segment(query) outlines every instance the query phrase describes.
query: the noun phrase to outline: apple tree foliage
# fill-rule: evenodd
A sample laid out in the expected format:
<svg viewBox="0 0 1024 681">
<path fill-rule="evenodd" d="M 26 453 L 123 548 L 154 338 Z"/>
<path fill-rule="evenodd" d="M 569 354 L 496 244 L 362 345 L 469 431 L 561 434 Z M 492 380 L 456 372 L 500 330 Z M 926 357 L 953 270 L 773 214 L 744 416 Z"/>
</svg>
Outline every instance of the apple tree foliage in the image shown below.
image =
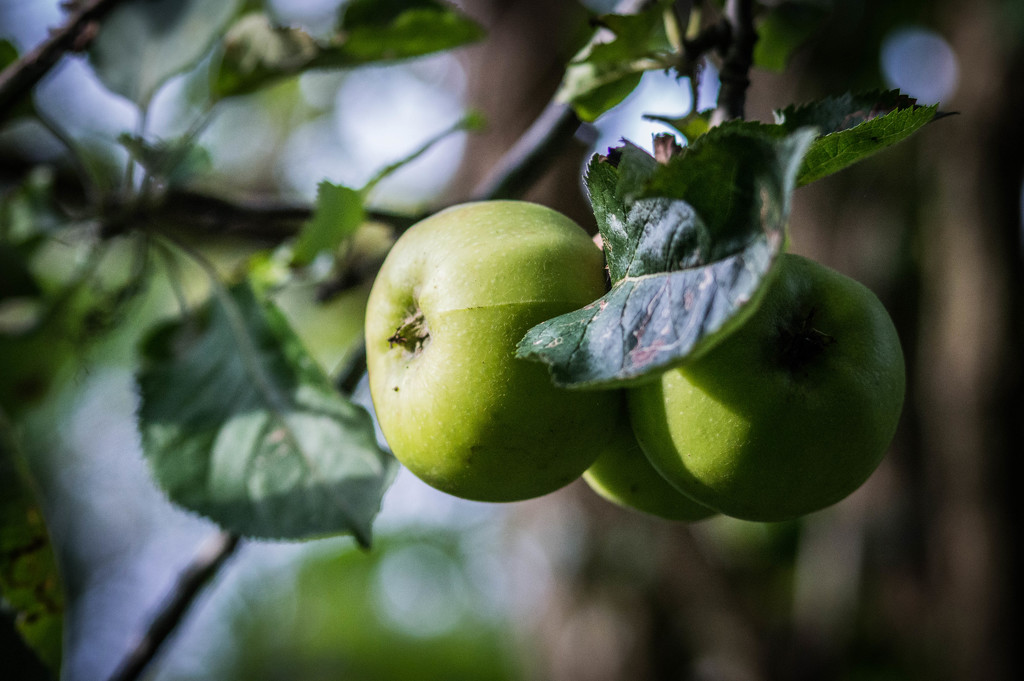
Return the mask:
<svg viewBox="0 0 1024 681">
<path fill-rule="evenodd" d="M 613 151 L 609 156 L 595 156 L 588 166 L 586 182 L 606 253 L 613 288 L 600 301 L 532 328 L 519 346 L 519 356 L 549 363 L 555 383 L 565 386 L 627 385 L 699 352 L 744 319 L 774 261 L 784 248 L 791 196 L 795 188 L 838 171 L 910 135 L 938 115 L 936 106 L 922 107 L 893 91 L 847 96 L 777 111 L 775 124 L 732 120 L 699 134 L 684 148 L 671 147 L 664 163 L 630 143 Z M 693 127 L 679 122 L 680 133 Z"/>
<path fill-rule="evenodd" d="M 369 546 L 372 523 L 397 465 L 377 444 L 370 418 L 347 394 L 353 376 L 330 377 L 305 348 L 269 295 L 275 287 L 325 258 L 338 263 L 351 253 L 363 225 L 375 214 L 366 197 L 376 182 L 425 151 L 428 144 L 358 188 L 321 183 L 315 207 L 289 212 L 298 229 L 270 236 L 281 248 L 254 256 L 238 272 L 226 277 L 173 229 L 178 194 L 209 170 L 209 157 L 197 141 L 202 124 L 175 139 L 157 139 L 143 129 L 123 132 L 118 154 L 52 128 L 28 96 L 0 110 L 0 124 L 37 118 L 62 140 L 79 176 L 81 205 L 69 206 L 51 167 L 29 168 L 0 195 L 0 598 L 27 643 L 53 670 L 59 668 L 62 607 L 59 575 L 25 461 L 18 448 L 19 420 L 60 381 L 77 351 L 126 321 L 136 299 L 156 280 L 157 262 L 181 301 L 178 315 L 154 323 L 137 350 L 138 428 L 154 478 L 174 502 L 246 537 L 300 539 L 347 533 Z M 780 108 L 772 123 L 715 119 L 713 110 L 662 120 L 680 133 L 658 138 L 654 157 L 629 140 L 589 160 L 585 181 L 606 253 L 612 287 L 604 296 L 581 309 L 537 325 L 520 343 L 519 356 L 548 364 L 558 385 L 597 388 L 632 384 L 711 345 L 751 313 L 773 264 L 784 248 L 792 194 L 797 188 L 845 168 L 905 138 L 941 115 L 934 106 L 922 106 L 898 92 L 869 92 Z M 349 69 L 410 59 L 486 39 L 482 27 L 444 0 L 352 0 L 342 5 L 334 25 L 315 34 L 278 23 L 270 7 L 256 0 L 125 0 L 109 4 L 86 55 L 102 84 L 146 112 L 163 85 L 179 74 L 201 92 L 207 117 L 222 103 L 261 92 L 314 70 Z M 588 122 L 616 106 L 637 86 L 644 71 L 667 70 L 692 87 L 705 73 L 708 58 L 727 54 L 736 34 L 717 2 L 694 3 L 688 19 L 669 0 L 655 0 L 634 13 L 593 17 L 599 34 L 569 62 L 555 98 Z M 745 68 L 784 69 L 789 57 L 827 12 L 827 2 L 752 2 L 757 39 Z M 179 261 L 198 264 L 212 293 L 197 304 L 181 291 Z M 0 41 L 0 68 L 16 69 L 27 57 Z M 70 261 L 54 264 L 52 246 L 69 242 L 82 245 Z M 126 272 L 106 272 L 115 251 L 134 263 Z M 204 208 L 234 207 L 225 198 L 202 197 Z M 454 128 L 472 130 L 481 123 L 472 112 Z M 386 214 L 400 227 L 413 220 Z"/>
</svg>

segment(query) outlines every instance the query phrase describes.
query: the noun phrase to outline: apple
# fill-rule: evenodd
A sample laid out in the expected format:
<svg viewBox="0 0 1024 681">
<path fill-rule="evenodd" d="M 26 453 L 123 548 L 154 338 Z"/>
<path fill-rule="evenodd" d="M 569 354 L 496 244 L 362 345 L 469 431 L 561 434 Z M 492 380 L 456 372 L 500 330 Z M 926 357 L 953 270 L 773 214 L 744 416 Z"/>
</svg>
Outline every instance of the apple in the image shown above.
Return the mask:
<svg viewBox="0 0 1024 681">
<path fill-rule="evenodd" d="M 667 482 L 648 461 L 630 428 L 620 428 L 615 434 L 616 441 L 610 442 L 594 463 L 582 476 L 589 487 L 603 498 L 621 507 L 674 521 L 697 521 L 716 515 L 715 511 L 694 501 Z"/>
<path fill-rule="evenodd" d="M 435 488 L 456 496 L 481 501 L 513 501 L 544 495 L 577 479 L 595 460 L 614 428 L 629 428 L 622 391 L 573 391 L 554 387 L 544 365 L 515 358 L 516 343 L 536 324 L 592 302 L 605 293 L 604 256 L 584 230 L 566 216 L 542 206 L 521 201 L 485 201 L 451 207 L 414 225 L 397 240 L 376 278 L 368 299 L 365 330 L 370 393 L 381 430 L 396 458 L 414 474 Z"/>
<path fill-rule="evenodd" d="M 904 399 L 905 369 L 900 343 L 890 317 L 877 297 L 865 286 L 812 260 L 785 253 L 776 265 L 762 302 L 745 323 L 703 354 L 627 392 L 635 435 L 653 465 L 669 482 L 696 501 L 729 516 L 756 521 L 776 521 L 800 516 L 838 502 L 863 484 L 879 464 L 895 432 Z"/>
</svg>

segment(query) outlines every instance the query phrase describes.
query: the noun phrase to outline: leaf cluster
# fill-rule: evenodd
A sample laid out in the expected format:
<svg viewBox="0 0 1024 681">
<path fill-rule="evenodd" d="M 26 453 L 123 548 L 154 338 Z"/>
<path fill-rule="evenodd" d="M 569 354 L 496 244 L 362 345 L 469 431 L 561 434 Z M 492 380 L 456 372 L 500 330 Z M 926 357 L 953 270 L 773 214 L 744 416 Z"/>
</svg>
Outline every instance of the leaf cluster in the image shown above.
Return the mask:
<svg viewBox="0 0 1024 681">
<path fill-rule="evenodd" d="M 533 327 L 519 343 L 517 356 L 549 364 L 554 383 L 567 387 L 608 387 L 635 384 L 702 353 L 741 324 L 757 306 L 778 255 L 785 249 L 791 197 L 796 188 L 836 172 L 903 139 L 937 117 L 937 107 L 922 107 L 896 91 L 844 96 L 778 111 L 774 125 L 735 120 L 710 129 L 700 116 L 670 122 L 692 142 L 683 148 L 668 134 L 655 143 L 660 159 L 629 143 L 591 159 L 585 180 L 605 251 L 612 289 L 593 304 Z"/>
<path fill-rule="evenodd" d="M 722 15 L 721 3 L 676 3 L 671 0 L 657 0 L 645 4 L 635 15 L 606 14 L 595 16 L 593 22 L 604 30 L 569 62 L 556 98 L 571 105 L 582 121 L 593 121 L 623 101 L 639 84 L 644 72 L 660 70 L 674 72 L 679 79 L 689 78 L 694 100 L 703 65 L 725 55 L 734 39 L 733 27 Z M 758 37 L 753 54 L 753 66 L 773 71 L 783 71 L 794 53 L 807 41 L 830 13 L 832 0 L 782 0 L 755 4 L 755 20 Z M 693 7 L 682 15 L 678 7 L 684 4 Z"/>
</svg>

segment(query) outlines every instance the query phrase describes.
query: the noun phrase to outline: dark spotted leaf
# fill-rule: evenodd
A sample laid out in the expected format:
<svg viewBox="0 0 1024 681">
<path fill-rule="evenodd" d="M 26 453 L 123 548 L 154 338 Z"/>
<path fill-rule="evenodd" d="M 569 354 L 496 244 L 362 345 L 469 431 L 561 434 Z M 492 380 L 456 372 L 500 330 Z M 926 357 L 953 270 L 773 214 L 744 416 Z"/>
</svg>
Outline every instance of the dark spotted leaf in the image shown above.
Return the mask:
<svg viewBox="0 0 1024 681">
<path fill-rule="evenodd" d="M 798 168 L 815 132 L 805 129 L 781 138 L 742 127 L 714 130 L 664 165 L 630 144 L 609 158 L 595 157 L 588 168 L 587 183 L 603 240 L 612 283 L 611 292 L 584 308 L 533 327 L 519 344 L 517 356 L 549 364 L 554 383 L 569 387 L 629 385 L 702 352 L 732 330 L 752 312 L 784 242 L 790 202 Z"/>
<path fill-rule="evenodd" d="M 809 149 L 798 177 L 798 186 L 802 186 L 846 168 L 908 137 L 930 122 L 945 115 L 938 112 L 937 106 L 920 106 L 912 99 L 895 90 L 854 95 L 848 94 L 800 106 L 793 106 L 776 112 L 776 119 L 782 130 L 787 132 L 806 126 L 815 126 L 819 131 L 819 136 Z"/>
</svg>

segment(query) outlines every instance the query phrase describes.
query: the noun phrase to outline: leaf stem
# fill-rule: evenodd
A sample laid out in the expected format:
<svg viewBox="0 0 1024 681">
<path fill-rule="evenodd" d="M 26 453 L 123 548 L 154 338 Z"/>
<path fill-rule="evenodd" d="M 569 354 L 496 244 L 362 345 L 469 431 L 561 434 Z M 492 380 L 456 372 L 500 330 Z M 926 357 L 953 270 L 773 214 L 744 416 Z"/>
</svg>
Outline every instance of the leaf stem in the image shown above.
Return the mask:
<svg viewBox="0 0 1024 681">
<path fill-rule="evenodd" d="M 481 122 L 480 115 L 474 112 L 470 112 L 451 126 L 430 138 L 410 154 L 403 158 L 382 168 L 368 181 L 361 191 L 364 196 L 368 195 L 380 182 L 397 170 L 420 157 L 428 151 L 435 145 L 456 132 L 471 130 L 478 128 Z"/>
<path fill-rule="evenodd" d="M 69 158 L 80 178 L 85 195 L 93 205 L 99 202 L 101 197 L 101 192 L 99 188 L 99 178 L 93 176 L 89 169 L 83 161 L 74 139 L 70 134 L 59 125 L 46 113 L 37 109 L 35 113 L 35 117 L 39 124 L 55 138 L 66 150 Z"/>
<path fill-rule="evenodd" d="M 152 240 L 153 246 L 164 260 L 167 270 L 168 281 L 179 308 L 179 312 L 183 318 L 191 317 L 192 311 L 182 283 L 184 279 L 176 255 L 162 240 Z"/>
<path fill-rule="evenodd" d="M 316 463 L 306 456 L 298 438 L 286 418 L 289 408 L 288 400 L 274 384 L 263 365 L 263 361 L 253 338 L 247 329 L 243 313 L 220 277 L 212 263 L 202 254 L 190 246 L 168 235 L 163 235 L 172 243 L 192 259 L 207 274 L 213 294 L 223 310 L 247 372 L 273 415 L 283 425 L 283 432 L 293 446 L 302 456 L 303 461 L 311 472 L 316 472 L 317 468 Z"/>
<path fill-rule="evenodd" d="M 666 11 L 665 24 L 670 42 L 680 57 L 685 56 L 686 50 L 685 40 L 692 10 L 693 0 L 676 0 L 671 7 Z"/>
<path fill-rule="evenodd" d="M 288 415 L 294 408 L 292 397 L 284 392 L 276 385 L 268 371 L 255 339 L 247 326 L 243 311 L 221 279 L 212 263 L 202 254 L 187 244 L 177 241 L 171 234 L 162 236 L 179 248 L 204 270 L 210 280 L 212 291 L 226 318 L 230 331 L 238 347 L 238 352 L 247 373 L 277 425 L 276 431 L 280 432 L 300 458 L 307 471 L 316 476 L 322 475 L 319 463 L 305 448 L 293 421 L 289 420 Z M 358 530 L 358 524 L 352 518 L 347 507 L 343 510 L 355 539 L 364 549 L 370 545 L 369 537 Z M 364 358 L 360 365 L 366 365 Z"/>
</svg>

